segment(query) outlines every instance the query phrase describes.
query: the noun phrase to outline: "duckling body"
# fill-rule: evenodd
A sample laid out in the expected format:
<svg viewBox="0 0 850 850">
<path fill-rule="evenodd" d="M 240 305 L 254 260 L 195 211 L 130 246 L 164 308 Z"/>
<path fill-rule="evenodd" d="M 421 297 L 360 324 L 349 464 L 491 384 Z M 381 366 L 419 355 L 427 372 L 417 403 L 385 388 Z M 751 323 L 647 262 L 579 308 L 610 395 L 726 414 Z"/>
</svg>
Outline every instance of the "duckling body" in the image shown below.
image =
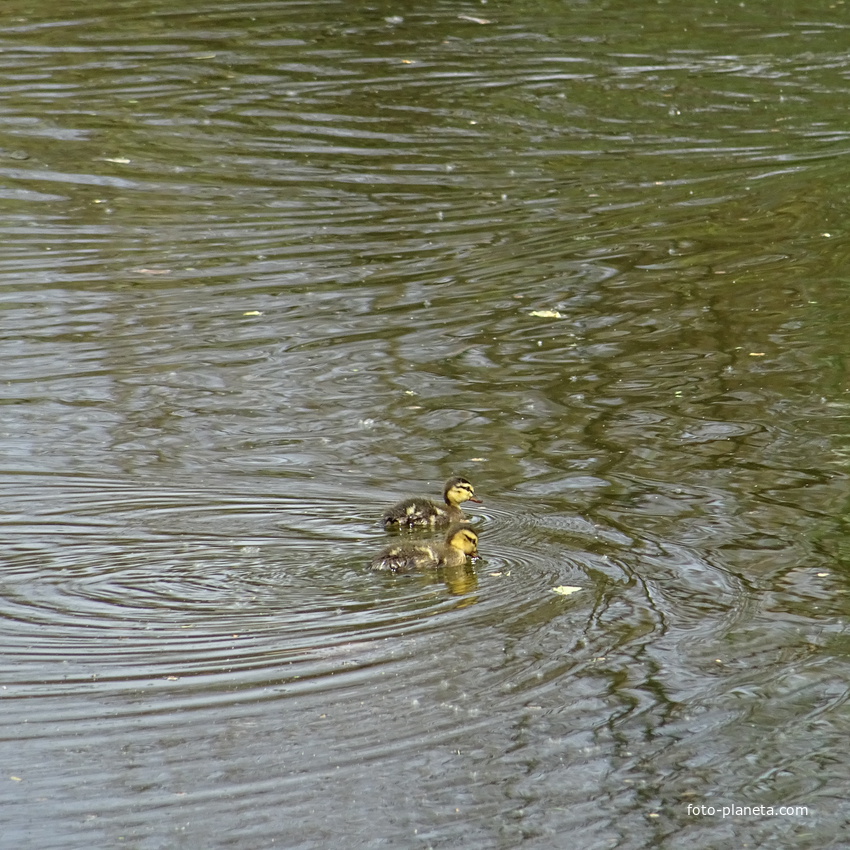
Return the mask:
<svg viewBox="0 0 850 850">
<path fill-rule="evenodd" d="M 371 569 L 377 571 L 388 571 L 400 573 L 443 567 L 455 567 L 465 563 L 468 555 L 473 556 L 477 555 L 478 535 L 469 523 L 454 523 L 449 529 L 444 540 L 430 543 L 406 543 L 386 548 L 372 560 Z"/>
<path fill-rule="evenodd" d="M 443 492 L 444 504 L 421 498 L 411 498 L 398 503 L 390 508 L 383 514 L 382 523 L 386 529 L 441 529 L 466 520 L 466 516 L 458 506 L 465 501 L 480 503 L 479 499 L 474 498 L 474 488 L 467 479 L 455 475 L 445 483 Z"/>
</svg>

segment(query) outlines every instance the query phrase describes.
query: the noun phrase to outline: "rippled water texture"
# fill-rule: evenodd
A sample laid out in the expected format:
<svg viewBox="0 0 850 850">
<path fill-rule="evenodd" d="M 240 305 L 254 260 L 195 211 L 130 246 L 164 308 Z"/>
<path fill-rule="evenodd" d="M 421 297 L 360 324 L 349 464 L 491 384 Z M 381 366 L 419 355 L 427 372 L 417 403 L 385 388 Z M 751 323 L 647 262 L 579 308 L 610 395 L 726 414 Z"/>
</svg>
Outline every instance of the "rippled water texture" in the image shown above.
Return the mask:
<svg viewBox="0 0 850 850">
<path fill-rule="evenodd" d="M 5 3 L 0 32 L 0 363 L 2 733 L 0 831 L 10 848 L 216 848 L 679 848 L 840 846 L 847 819 L 850 652 L 846 506 L 848 445 L 848 25 L 843 2 L 764 4 L 632 2 L 205 2 Z M 369 559 L 390 540 L 377 519 L 394 499 L 438 492 L 452 473 L 469 476 L 484 504 L 468 506 L 481 537 L 481 560 L 457 570 L 396 577 L 369 572 Z M 765 807 L 723 817 L 722 806 Z"/>
</svg>

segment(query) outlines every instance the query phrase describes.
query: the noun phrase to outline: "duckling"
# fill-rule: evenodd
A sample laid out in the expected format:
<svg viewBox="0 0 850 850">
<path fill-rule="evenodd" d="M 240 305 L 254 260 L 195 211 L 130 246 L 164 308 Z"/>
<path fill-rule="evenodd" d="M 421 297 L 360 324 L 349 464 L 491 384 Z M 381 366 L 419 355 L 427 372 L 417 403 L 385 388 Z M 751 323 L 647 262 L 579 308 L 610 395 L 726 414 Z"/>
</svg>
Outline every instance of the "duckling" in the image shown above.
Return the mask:
<svg viewBox="0 0 850 850">
<path fill-rule="evenodd" d="M 372 560 L 371 569 L 377 571 L 389 571 L 398 573 L 442 567 L 455 567 L 465 563 L 467 555 L 477 556 L 478 535 L 470 524 L 462 522 L 453 524 L 449 529 L 443 542 L 427 543 L 407 543 L 386 548 Z"/>
<path fill-rule="evenodd" d="M 383 513 L 382 522 L 386 529 L 394 529 L 445 528 L 454 523 L 466 521 L 466 516 L 458 506 L 466 500 L 481 504 L 481 500 L 474 498 L 474 489 L 471 483 L 464 478 L 456 476 L 449 479 L 445 484 L 443 493 L 445 505 L 422 498 L 411 498 L 398 503 Z"/>
</svg>

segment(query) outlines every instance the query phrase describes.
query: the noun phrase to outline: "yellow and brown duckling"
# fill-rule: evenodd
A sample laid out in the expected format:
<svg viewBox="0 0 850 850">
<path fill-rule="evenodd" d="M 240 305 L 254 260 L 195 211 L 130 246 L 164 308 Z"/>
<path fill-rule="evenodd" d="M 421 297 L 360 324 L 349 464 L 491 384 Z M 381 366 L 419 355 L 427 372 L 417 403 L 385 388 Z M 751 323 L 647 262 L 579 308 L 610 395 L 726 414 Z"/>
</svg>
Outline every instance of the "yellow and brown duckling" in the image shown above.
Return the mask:
<svg viewBox="0 0 850 850">
<path fill-rule="evenodd" d="M 463 477 L 456 476 L 449 479 L 445 484 L 443 493 L 445 505 L 423 498 L 411 498 L 398 503 L 390 508 L 383 514 L 382 523 L 386 529 L 435 529 L 446 528 L 454 523 L 466 521 L 466 516 L 458 506 L 465 501 L 480 503 L 474 496 L 474 489 L 471 483 Z"/>
<path fill-rule="evenodd" d="M 465 563 L 467 556 L 477 556 L 478 534 L 468 522 L 454 523 L 449 529 L 443 541 L 416 543 L 408 542 L 386 548 L 374 558 L 371 564 L 372 570 L 399 573 L 443 567 L 456 567 Z"/>
</svg>

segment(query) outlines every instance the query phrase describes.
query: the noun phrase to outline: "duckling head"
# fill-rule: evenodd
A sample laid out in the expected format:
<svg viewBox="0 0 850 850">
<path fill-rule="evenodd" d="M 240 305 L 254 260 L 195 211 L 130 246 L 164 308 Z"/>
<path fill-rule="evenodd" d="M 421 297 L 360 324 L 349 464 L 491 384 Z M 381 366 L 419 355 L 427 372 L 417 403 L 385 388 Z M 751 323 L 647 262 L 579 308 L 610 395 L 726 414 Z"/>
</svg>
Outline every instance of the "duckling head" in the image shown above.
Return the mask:
<svg viewBox="0 0 850 850">
<path fill-rule="evenodd" d="M 466 501 L 470 501 L 481 504 L 481 500 L 474 498 L 474 489 L 471 483 L 467 479 L 457 476 L 449 479 L 446 483 L 444 489 L 444 498 L 446 503 L 455 507 Z"/>
<path fill-rule="evenodd" d="M 476 556 L 477 552 L 478 536 L 472 526 L 467 523 L 457 523 L 448 530 L 446 537 L 446 543 L 450 546 L 457 549 L 470 556 Z"/>
</svg>

